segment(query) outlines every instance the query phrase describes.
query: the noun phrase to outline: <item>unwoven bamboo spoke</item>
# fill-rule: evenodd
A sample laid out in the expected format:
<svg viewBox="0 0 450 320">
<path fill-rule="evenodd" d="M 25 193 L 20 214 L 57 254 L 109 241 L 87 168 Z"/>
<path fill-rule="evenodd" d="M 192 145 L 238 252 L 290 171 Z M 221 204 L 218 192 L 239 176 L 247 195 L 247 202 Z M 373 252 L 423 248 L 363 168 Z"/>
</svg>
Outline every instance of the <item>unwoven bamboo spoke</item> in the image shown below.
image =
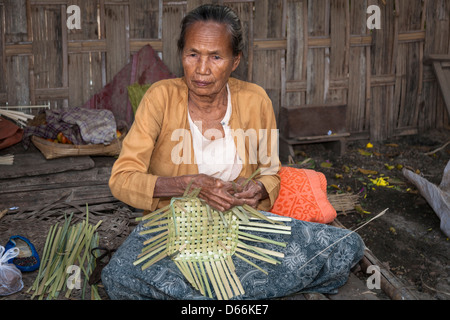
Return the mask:
<svg viewBox="0 0 450 320">
<path fill-rule="evenodd" d="M 220 263 L 222 268 L 223 269 L 226 276 L 226 278 L 228 282 L 231 286 L 233 290 L 234 294 L 232 294 L 232 296 L 236 296 L 240 295 L 239 289 L 235 282 L 235 281 L 232 276 L 228 267 L 226 260 L 221 260 L 217 262 Z"/>
<path fill-rule="evenodd" d="M 275 264 L 277 264 L 280 262 L 269 255 L 270 250 L 268 250 L 265 252 L 259 248 L 254 246 L 250 246 L 246 244 L 241 241 L 238 241 L 238 248 L 244 248 L 249 249 L 257 253 L 258 255 L 263 257 L 268 260 L 267 262 Z"/>
</svg>

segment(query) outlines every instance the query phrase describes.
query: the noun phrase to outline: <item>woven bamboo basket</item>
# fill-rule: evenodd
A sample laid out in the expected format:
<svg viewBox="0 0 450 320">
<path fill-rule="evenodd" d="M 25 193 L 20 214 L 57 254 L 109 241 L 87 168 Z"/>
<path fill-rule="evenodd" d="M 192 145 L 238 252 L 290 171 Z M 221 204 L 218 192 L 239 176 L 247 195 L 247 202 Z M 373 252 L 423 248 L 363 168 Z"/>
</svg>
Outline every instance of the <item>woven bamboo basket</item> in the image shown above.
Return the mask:
<svg viewBox="0 0 450 320">
<path fill-rule="evenodd" d="M 244 294 L 245 292 L 235 271 L 235 267 L 232 258 L 240 259 L 267 274 L 265 270 L 250 260 L 258 260 L 266 263 L 277 264 L 281 263 L 276 259 L 284 257 L 282 253 L 247 244 L 243 241 L 262 243 L 269 243 L 282 247 L 287 244 L 260 237 L 246 231 L 250 230 L 267 233 L 290 234 L 291 230 L 289 226 L 285 226 L 283 221 L 291 221 L 290 217 L 274 219 L 266 217 L 258 211 L 248 206 L 236 207 L 224 213 L 215 210 L 197 197 L 199 190 L 179 198 L 173 198 L 171 204 L 137 220 L 146 221 L 141 235 L 151 235 L 143 244 L 143 248 L 133 265 L 142 265 L 142 271 L 150 267 L 155 263 L 167 257 L 171 259 L 191 285 L 203 295 L 212 299 L 227 300 Z"/>
<path fill-rule="evenodd" d="M 81 156 L 118 156 L 120 153 L 122 147 L 122 143 L 126 133 L 123 133 L 120 137 L 115 139 L 109 144 L 99 144 L 79 145 L 55 143 L 42 138 L 36 136 L 32 136 L 31 140 L 35 146 L 39 149 L 47 160 L 66 157 Z"/>
</svg>

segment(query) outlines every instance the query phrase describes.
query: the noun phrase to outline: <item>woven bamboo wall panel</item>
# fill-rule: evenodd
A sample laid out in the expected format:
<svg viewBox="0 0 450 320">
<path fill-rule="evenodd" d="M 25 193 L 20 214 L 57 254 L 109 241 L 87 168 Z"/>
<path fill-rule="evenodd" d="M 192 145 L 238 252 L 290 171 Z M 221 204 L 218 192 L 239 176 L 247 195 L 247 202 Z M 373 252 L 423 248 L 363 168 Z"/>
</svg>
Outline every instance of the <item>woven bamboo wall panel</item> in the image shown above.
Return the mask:
<svg viewBox="0 0 450 320">
<path fill-rule="evenodd" d="M 181 19 L 190 10 L 203 3 L 218 3 L 230 6 L 238 12 L 243 23 L 246 43 L 242 63 L 232 76 L 257 83 L 265 88 L 273 102 L 277 117 L 281 107 L 296 107 L 302 105 L 342 103 L 347 104 L 346 126 L 354 139 L 365 138 L 382 140 L 401 135 L 415 134 L 424 129 L 448 127 L 449 118 L 438 83 L 431 67 L 422 62 L 430 54 L 450 54 L 450 0 L 217 0 L 213 1 L 197 0 L 180 1 L 166 0 L 0 0 L 0 70 L 4 76 L 0 80 L 0 105 L 50 104 L 52 108 L 80 106 L 110 81 L 140 48 L 148 43 L 155 49 L 172 72 L 181 77 L 182 70 L 176 46 Z M 366 24 L 371 14 L 366 12 L 370 5 L 376 5 L 380 10 L 381 29 L 370 30 Z M 80 8 L 81 29 L 68 29 L 67 20 L 73 15 L 66 9 L 73 4 Z"/>
</svg>

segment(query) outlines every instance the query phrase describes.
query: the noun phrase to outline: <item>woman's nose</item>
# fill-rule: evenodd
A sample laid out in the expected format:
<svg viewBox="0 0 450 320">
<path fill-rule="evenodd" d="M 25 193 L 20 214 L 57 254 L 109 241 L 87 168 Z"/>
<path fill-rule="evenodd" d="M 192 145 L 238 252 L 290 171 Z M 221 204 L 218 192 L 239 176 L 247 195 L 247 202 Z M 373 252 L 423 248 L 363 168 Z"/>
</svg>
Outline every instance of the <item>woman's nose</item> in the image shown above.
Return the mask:
<svg viewBox="0 0 450 320">
<path fill-rule="evenodd" d="M 197 66 L 197 73 L 202 74 L 209 74 L 210 72 L 209 60 L 208 57 L 204 56 L 201 56 L 198 61 Z"/>
</svg>

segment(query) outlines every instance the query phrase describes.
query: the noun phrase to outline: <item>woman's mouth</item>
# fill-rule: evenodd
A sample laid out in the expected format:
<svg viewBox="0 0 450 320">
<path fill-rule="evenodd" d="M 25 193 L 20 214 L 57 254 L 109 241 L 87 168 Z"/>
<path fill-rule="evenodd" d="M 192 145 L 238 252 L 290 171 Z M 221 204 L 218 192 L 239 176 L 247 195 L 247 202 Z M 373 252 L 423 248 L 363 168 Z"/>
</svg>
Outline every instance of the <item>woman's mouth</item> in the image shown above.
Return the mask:
<svg viewBox="0 0 450 320">
<path fill-rule="evenodd" d="M 211 83 L 212 82 L 200 81 L 193 81 L 194 84 L 198 87 L 206 87 L 210 85 Z"/>
</svg>

